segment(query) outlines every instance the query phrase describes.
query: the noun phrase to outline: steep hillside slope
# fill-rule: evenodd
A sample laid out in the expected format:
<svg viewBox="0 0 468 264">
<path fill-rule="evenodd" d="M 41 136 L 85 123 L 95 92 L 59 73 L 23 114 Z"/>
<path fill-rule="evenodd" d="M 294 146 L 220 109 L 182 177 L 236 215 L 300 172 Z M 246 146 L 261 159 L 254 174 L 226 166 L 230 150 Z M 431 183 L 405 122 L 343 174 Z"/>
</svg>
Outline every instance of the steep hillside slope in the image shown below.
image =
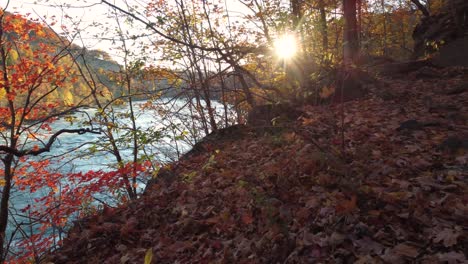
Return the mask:
<svg viewBox="0 0 468 264">
<path fill-rule="evenodd" d="M 303 118 L 281 123 L 275 127 L 259 128 L 237 126 L 212 135 L 184 158 L 165 170 L 163 180 L 158 181 L 137 201 L 117 209 L 105 209 L 103 213 L 78 222 L 70 232 L 61 249 L 47 260 L 56 263 L 144 263 L 145 257 L 156 263 L 466 263 L 468 255 L 468 77 L 466 70 L 452 69 L 438 70 L 437 76 L 429 76 L 422 71 L 414 72 L 399 79 L 384 79 L 386 84 L 363 99 L 333 106 L 303 106 Z"/>
<path fill-rule="evenodd" d="M 45 60 L 51 63 L 51 67 L 65 69 L 67 76 L 62 81 L 60 88 L 49 94 L 44 101 L 52 102 L 56 102 L 61 106 L 64 104 L 76 104 L 86 97 L 90 95 L 90 90 L 77 66 L 82 69 L 89 80 L 89 73 L 95 78 L 98 86 L 115 96 L 120 96 L 123 92 L 123 88 L 111 77 L 120 71 L 121 66 L 110 57 L 106 52 L 98 50 L 89 50 L 72 43 L 66 38 L 59 35 L 47 26 L 41 23 L 39 19 L 31 19 L 27 16 L 22 16 L 16 13 L 4 12 L 0 8 L 0 15 L 2 15 L 2 45 L 6 51 L 6 64 L 10 73 L 15 72 L 14 65 L 22 65 L 26 64 L 25 60 L 31 60 L 31 62 L 39 62 Z M 51 84 L 44 80 L 40 82 L 41 88 L 38 94 L 42 94 L 50 90 Z M 30 72 L 23 78 L 32 81 L 33 75 L 36 67 L 31 67 Z M 1 99 L 0 104 L 5 103 Z"/>
</svg>

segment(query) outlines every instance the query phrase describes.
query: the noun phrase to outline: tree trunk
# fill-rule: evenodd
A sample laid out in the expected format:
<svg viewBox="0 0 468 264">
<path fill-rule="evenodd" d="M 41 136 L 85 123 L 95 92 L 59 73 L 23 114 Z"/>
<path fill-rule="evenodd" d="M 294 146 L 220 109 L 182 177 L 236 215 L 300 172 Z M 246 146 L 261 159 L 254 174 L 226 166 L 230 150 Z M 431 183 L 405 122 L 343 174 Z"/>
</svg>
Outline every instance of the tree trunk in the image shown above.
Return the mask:
<svg viewBox="0 0 468 264">
<path fill-rule="evenodd" d="M 206 136 L 207 135 L 208 135 L 210 131 L 209 130 L 207 121 L 205 116 L 204 109 L 203 104 L 202 106 L 200 92 L 196 87 L 197 86 L 193 86 L 194 98 L 195 96 L 196 102 L 196 109 L 200 116 L 200 117 L 203 127 Z"/>
<path fill-rule="evenodd" d="M 253 108 L 256 104 L 253 94 L 252 94 L 243 74 L 244 74 L 242 70 L 238 67 L 235 65 L 234 64 L 234 68 L 241 84 L 242 91 L 243 91 L 246 98 L 247 103 Z"/>
<path fill-rule="evenodd" d="M 427 8 L 418 0 L 411 0 L 411 2 L 415 4 L 417 7 L 422 13 L 422 14 L 426 17 L 430 16 L 430 14 Z"/>
<path fill-rule="evenodd" d="M 324 0 L 319 0 L 318 2 L 318 6 L 320 14 L 320 23 L 322 39 L 322 46 L 324 55 L 327 55 L 328 51 L 328 29 L 326 15 L 325 5 Z"/>
<path fill-rule="evenodd" d="M 381 0 L 381 4 L 383 15 L 383 55 L 386 56 L 388 55 L 387 36 L 387 15 L 385 7 L 385 0 Z"/>
<path fill-rule="evenodd" d="M 215 118 L 215 110 L 212 106 L 211 98 L 210 83 L 208 67 L 209 67 L 205 59 L 205 55 L 202 50 L 202 61 L 204 66 L 203 69 L 204 73 L 202 74 L 204 79 L 202 80 L 201 81 L 201 85 L 207 108 L 208 112 L 208 116 L 210 121 L 211 131 L 216 131 L 218 130 L 217 125 Z M 201 73 L 201 68 L 200 71 Z"/>
<path fill-rule="evenodd" d="M 357 0 L 357 26 L 358 42 L 358 46 L 361 47 L 362 41 L 362 1 L 364 0 Z"/>
<path fill-rule="evenodd" d="M 344 34 L 344 64 L 351 64 L 357 59 L 359 52 L 358 34 L 357 25 L 356 10 L 356 6 L 357 0 L 343 0 L 343 6 L 345 23 Z"/>
<path fill-rule="evenodd" d="M 302 23 L 303 14 L 302 9 L 303 1 L 301 0 L 291 0 L 290 4 L 291 4 L 292 13 L 293 25 L 293 33 L 294 31 L 296 37 L 301 37 L 301 40 L 299 44 L 300 46 L 299 50 L 304 53 L 305 53 L 305 45 L 303 28 Z"/>
<path fill-rule="evenodd" d="M 14 158 L 13 154 L 7 154 L 6 158 L 3 160 L 4 166 L 4 176 L 5 184 L 2 191 L 0 209 L 0 263 L 4 263 L 7 252 L 5 252 L 6 232 L 7 227 L 8 223 L 8 216 L 9 212 L 8 207 L 9 201 L 12 182 L 11 182 L 13 175 L 12 169 Z"/>
</svg>

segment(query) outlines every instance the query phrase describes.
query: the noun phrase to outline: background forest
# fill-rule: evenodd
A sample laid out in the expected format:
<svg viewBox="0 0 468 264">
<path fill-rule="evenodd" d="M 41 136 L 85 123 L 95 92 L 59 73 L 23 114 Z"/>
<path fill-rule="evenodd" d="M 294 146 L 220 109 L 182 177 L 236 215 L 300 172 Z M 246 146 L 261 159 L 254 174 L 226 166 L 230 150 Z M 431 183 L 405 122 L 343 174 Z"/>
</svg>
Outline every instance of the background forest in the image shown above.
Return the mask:
<svg viewBox="0 0 468 264">
<path fill-rule="evenodd" d="M 169 165 L 204 138 L 237 124 L 268 127 L 281 123 L 282 118 L 296 119 L 304 113 L 303 106 L 332 106 L 363 97 L 376 90 L 382 98 L 388 96 L 381 87 L 387 86 L 380 76 L 405 74 L 423 67 L 422 75 L 437 75 L 436 69 L 451 66 L 468 66 L 468 3 L 463 0 L 279 0 L 193 1 L 185 0 L 163 1 L 99 1 L 95 3 L 38 1 L 38 5 L 54 5 L 60 7 L 62 13 L 51 16 L 32 15 L 11 7 L 12 3 L 2 0 L 0 14 L 0 179 L 1 190 L 0 211 L 0 262 L 38 263 L 44 259 L 44 254 L 60 247 L 66 233 L 75 221 L 139 199 L 148 180 L 157 181 Z M 91 26 L 84 27 L 73 13 L 76 8 L 91 8 L 95 6 L 106 7 L 108 21 L 94 21 Z M 99 50 L 86 47 L 86 33 L 109 44 L 109 50 Z M 66 150 L 66 154 L 54 152 L 62 143 L 81 136 L 83 142 Z M 85 159 L 94 160 L 96 167 L 85 171 L 73 169 L 74 162 Z M 111 157 L 110 161 L 99 160 L 105 154 Z M 209 168 L 214 155 L 202 168 Z M 344 154 L 345 138 L 342 134 L 341 141 Z M 242 222 L 250 223 L 249 214 Z M 188 173 L 184 178 L 191 180 L 192 174 Z M 152 116 L 142 121 L 145 114 Z"/>
</svg>

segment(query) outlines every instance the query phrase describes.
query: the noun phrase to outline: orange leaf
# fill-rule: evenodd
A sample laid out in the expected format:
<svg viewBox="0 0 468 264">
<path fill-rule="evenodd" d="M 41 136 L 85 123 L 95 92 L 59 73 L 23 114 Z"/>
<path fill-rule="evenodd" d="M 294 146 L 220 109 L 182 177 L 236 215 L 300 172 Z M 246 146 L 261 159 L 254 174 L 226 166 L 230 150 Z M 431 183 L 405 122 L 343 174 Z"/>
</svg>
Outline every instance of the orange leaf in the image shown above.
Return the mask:
<svg viewBox="0 0 468 264">
<path fill-rule="evenodd" d="M 250 215 L 252 214 L 246 213 L 242 215 L 241 219 L 243 223 L 249 225 L 253 223 L 253 217 Z"/>
<path fill-rule="evenodd" d="M 348 214 L 355 210 L 357 207 L 357 199 L 356 195 L 352 195 L 351 199 L 349 200 L 346 199 L 346 200 L 341 201 L 341 203 L 336 205 L 336 209 L 337 213 L 342 214 Z"/>
</svg>

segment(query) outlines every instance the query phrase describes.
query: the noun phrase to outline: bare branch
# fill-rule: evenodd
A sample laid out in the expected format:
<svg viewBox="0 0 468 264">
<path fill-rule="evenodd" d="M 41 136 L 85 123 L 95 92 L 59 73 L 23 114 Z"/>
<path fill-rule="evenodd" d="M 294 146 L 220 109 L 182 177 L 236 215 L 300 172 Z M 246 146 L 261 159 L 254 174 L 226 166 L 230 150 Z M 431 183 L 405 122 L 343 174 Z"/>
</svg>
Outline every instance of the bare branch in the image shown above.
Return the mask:
<svg viewBox="0 0 468 264">
<path fill-rule="evenodd" d="M 12 154 L 18 157 L 22 157 L 27 155 L 31 155 L 36 156 L 40 154 L 45 152 L 49 152 L 54 142 L 57 140 L 58 136 L 64 133 L 73 133 L 81 135 L 87 133 L 97 134 L 101 134 L 101 132 L 87 128 L 84 128 L 80 129 L 62 129 L 53 134 L 48 141 L 44 146 L 44 147 L 38 149 L 34 149 L 20 150 L 6 146 L 0 146 L 0 151 Z"/>
</svg>

